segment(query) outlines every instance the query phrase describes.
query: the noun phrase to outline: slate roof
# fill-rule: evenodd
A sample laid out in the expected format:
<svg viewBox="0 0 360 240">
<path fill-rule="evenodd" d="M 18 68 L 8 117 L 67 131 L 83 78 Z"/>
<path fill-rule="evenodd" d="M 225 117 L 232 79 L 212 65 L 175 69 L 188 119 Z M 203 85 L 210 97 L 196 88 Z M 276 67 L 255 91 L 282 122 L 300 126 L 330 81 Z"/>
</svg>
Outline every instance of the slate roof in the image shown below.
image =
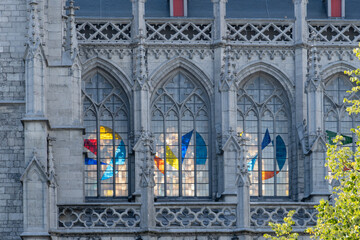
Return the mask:
<svg viewBox="0 0 360 240">
<path fill-rule="evenodd" d="M 292 0 L 228 0 L 227 7 L 227 12 L 226 16 L 229 18 L 294 18 L 294 8 Z"/>
<path fill-rule="evenodd" d="M 228 0 L 227 7 L 227 18 L 267 18 L 294 19 L 294 11 L 293 0 Z M 131 8 L 132 4 L 130 0 L 76 0 L 76 5 L 81 7 L 76 16 L 85 17 L 115 18 L 118 17 L 132 17 L 132 12 Z M 213 5 L 211 0 L 188 0 L 188 17 L 193 18 L 199 17 L 202 18 L 213 18 Z M 153 18 L 169 17 L 169 0 L 146 0 L 146 9 L 145 17 L 155 17 Z M 327 11 L 326 0 L 309 0 L 308 7 L 308 19 L 327 19 Z M 360 0 L 346 0 L 346 5 L 345 9 L 346 19 L 360 19 Z"/>
<path fill-rule="evenodd" d="M 130 0 L 75 0 L 75 5 L 80 7 L 80 10 L 76 11 L 76 16 L 87 17 L 113 18 L 120 17 L 132 17 L 132 4 Z"/>
</svg>

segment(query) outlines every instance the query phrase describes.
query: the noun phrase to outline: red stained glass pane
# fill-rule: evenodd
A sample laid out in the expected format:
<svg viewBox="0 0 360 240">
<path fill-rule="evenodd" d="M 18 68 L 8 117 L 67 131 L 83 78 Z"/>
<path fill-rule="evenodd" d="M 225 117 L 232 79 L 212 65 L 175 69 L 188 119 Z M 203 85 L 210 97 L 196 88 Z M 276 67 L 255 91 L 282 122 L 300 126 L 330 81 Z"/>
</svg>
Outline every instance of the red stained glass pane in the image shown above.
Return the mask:
<svg viewBox="0 0 360 240">
<path fill-rule="evenodd" d="M 181 17 L 184 16 L 184 0 L 173 0 L 173 16 L 177 17 Z"/>
<path fill-rule="evenodd" d="M 331 0 L 331 16 L 334 17 L 341 17 L 341 1 L 343 0 Z"/>
</svg>

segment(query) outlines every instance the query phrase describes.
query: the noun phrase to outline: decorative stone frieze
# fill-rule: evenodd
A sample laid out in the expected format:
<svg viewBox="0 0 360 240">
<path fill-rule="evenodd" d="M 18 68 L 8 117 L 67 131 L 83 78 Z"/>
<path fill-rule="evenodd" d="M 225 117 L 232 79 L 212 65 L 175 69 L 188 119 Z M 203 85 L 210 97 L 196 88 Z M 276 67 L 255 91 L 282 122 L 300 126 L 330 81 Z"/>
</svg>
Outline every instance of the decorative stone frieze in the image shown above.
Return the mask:
<svg viewBox="0 0 360 240">
<path fill-rule="evenodd" d="M 77 229 L 82 228 L 89 229 L 96 228 L 94 229 L 109 228 L 138 228 L 140 225 L 140 206 L 132 204 L 134 205 L 123 205 L 125 206 L 117 205 L 113 206 L 79 205 L 62 205 L 58 206 L 58 227 L 68 229 Z"/>
<path fill-rule="evenodd" d="M 224 204 L 220 203 L 215 205 L 215 204 L 206 207 L 204 202 L 203 204 L 179 205 L 171 205 L 169 206 L 166 204 L 163 205 L 159 204 L 156 205 L 156 227 L 162 228 L 166 228 L 170 227 L 175 228 L 204 228 L 208 227 L 217 228 L 236 228 L 236 209 L 234 204 Z"/>
<path fill-rule="evenodd" d="M 308 227 L 315 226 L 317 219 L 316 214 L 317 216 L 317 212 L 313 205 L 315 204 L 302 204 L 304 205 L 299 204 L 278 206 L 277 204 L 263 203 L 257 203 L 256 205 L 254 204 L 251 205 L 251 215 L 250 219 L 252 227 L 259 228 L 269 228 L 269 222 L 282 223 L 288 212 L 295 209 L 295 213 L 292 218 L 295 223 L 294 228 L 297 229 L 299 228 L 304 229 Z"/>
<path fill-rule="evenodd" d="M 281 60 L 288 60 L 288 58 L 290 58 L 294 59 L 295 55 L 295 51 L 291 48 L 287 47 L 267 47 L 264 46 L 260 47 L 245 47 L 239 48 L 233 47 L 231 53 L 232 56 L 233 54 L 234 60 L 237 60 L 243 57 L 247 59 L 248 60 L 273 60 L 277 57 L 280 57 Z"/>
<path fill-rule="evenodd" d="M 355 55 L 354 55 L 353 51 L 353 47 L 340 48 L 326 47 L 318 47 L 318 57 L 320 61 L 323 58 L 330 62 L 337 61 L 341 61 L 345 60 L 350 61 L 354 60 Z"/>
<path fill-rule="evenodd" d="M 185 58 L 192 59 L 195 57 L 199 57 L 200 59 L 204 59 L 208 57 L 213 60 L 214 51 L 210 48 L 196 48 L 196 49 L 189 47 L 174 47 L 154 46 L 150 46 L 147 52 L 149 57 L 155 57 L 153 58 L 158 59 L 161 57 L 165 56 L 166 59 L 171 59 L 177 57 L 181 57 Z"/>
<path fill-rule="evenodd" d="M 109 59 L 113 59 L 114 57 L 118 57 L 119 59 L 123 59 L 124 57 L 131 56 L 132 54 L 132 49 L 117 46 L 113 46 L 109 45 L 100 47 L 91 45 L 80 45 L 80 57 L 86 59 L 90 59 L 94 57 L 101 57 Z"/>
</svg>

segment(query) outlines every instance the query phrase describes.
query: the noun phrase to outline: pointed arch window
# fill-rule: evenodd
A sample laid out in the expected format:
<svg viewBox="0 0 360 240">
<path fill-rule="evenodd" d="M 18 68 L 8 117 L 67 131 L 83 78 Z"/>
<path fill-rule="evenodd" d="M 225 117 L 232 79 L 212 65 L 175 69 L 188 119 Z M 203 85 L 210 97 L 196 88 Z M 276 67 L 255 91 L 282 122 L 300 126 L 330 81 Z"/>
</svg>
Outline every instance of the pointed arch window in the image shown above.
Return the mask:
<svg viewBox="0 0 360 240">
<path fill-rule="evenodd" d="M 246 82 L 238 92 L 237 97 L 237 131 L 242 132 L 249 140 L 247 143 L 247 160 L 252 184 L 250 188 L 250 194 L 253 196 L 289 196 L 289 169 L 288 164 L 289 160 L 290 116 L 284 89 L 264 73 L 258 73 Z"/>
<path fill-rule="evenodd" d="M 128 101 L 125 93 L 120 86 L 107 78 L 102 74 L 97 72 L 83 82 L 82 92 L 83 98 L 84 124 L 86 134 L 84 138 L 84 147 L 85 157 L 84 161 L 85 167 L 85 197 L 123 197 L 128 196 L 128 148 L 127 144 L 128 134 Z"/>
<path fill-rule="evenodd" d="M 360 123 L 358 115 L 349 115 L 345 108 L 350 105 L 343 102 L 343 98 L 354 99 L 358 99 L 358 95 L 354 93 L 352 94 L 346 92 L 353 87 L 352 83 L 343 75 L 338 74 L 330 79 L 325 85 L 324 102 L 324 116 L 325 130 L 327 134 L 329 143 L 332 144 L 332 140 L 337 134 L 341 134 L 344 138 L 343 143 L 346 146 L 352 147 L 354 151 L 355 149 L 356 136 L 352 131 L 351 133 L 351 128 L 355 128 Z"/>
<path fill-rule="evenodd" d="M 154 160 L 155 168 L 155 195 L 162 197 L 209 197 L 210 193 L 209 166 L 209 153 L 208 149 L 209 135 L 209 111 L 204 90 L 192 81 L 185 73 L 178 72 L 171 77 L 156 91 L 152 106 L 152 113 L 151 128 L 156 138 L 156 155 Z"/>
</svg>

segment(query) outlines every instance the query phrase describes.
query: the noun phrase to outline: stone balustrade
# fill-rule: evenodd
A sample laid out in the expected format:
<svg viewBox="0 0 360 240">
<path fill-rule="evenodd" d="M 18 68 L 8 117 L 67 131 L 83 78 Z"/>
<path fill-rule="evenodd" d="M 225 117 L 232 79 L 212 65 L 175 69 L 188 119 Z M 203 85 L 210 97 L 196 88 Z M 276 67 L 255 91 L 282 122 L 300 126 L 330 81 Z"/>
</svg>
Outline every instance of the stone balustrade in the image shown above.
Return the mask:
<svg viewBox="0 0 360 240">
<path fill-rule="evenodd" d="M 317 212 L 314 207 L 315 203 L 282 203 L 278 202 L 262 203 L 256 203 L 252 202 L 251 205 L 250 220 L 250 224 L 251 228 L 269 228 L 269 222 L 282 223 L 288 212 L 295 209 L 295 213 L 292 217 L 295 223 L 295 228 L 305 228 L 310 227 L 316 225 L 317 217 L 316 218 Z"/>
<path fill-rule="evenodd" d="M 155 210 L 155 229 L 161 231 L 171 229 L 197 229 L 204 229 L 210 227 L 213 229 L 221 229 L 236 230 L 237 226 L 237 220 L 236 203 L 214 202 L 195 202 L 191 203 L 175 202 L 158 202 L 154 204 Z M 109 203 L 107 204 L 89 204 L 67 205 L 58 205 L 58 229 L 88 229 L 89 231 L 103 229 L 111 232 L 113 228 L 119 231 L 133 229 L 139 229 L 140 225 L 140 209 L 141 205 L 136 203 L 127 203 L 115 204 Z M 293 218 L 295 222 L 295 229 L 304 229 L 315 225 L 317 220 L 316 216 L 317 212 L 314 207 L 315 203 L 287 203 L 273 202 L 269 203 L 259 202 L 252 202 L 250 214 L 250 230 L 256 231 L 263 229 L 269 229 L 268 222 L 282 223 L 288 212 L 292 210 L 296 210 Z"/>
<path fill-rule="evenodd" d="M 321 45 L 330 45 L 328 44 L 335 45 L 333 44 L 342 45 L 349 45 L 353 46 L 360 41 L 360 21 L 348 21 L 350 20 L 335 21 L 333 19 L 329 20 L 314 20 L 308 21 L 308 26 L 309 38 L 315 37 L 316 44 Z"/>
</svg>

